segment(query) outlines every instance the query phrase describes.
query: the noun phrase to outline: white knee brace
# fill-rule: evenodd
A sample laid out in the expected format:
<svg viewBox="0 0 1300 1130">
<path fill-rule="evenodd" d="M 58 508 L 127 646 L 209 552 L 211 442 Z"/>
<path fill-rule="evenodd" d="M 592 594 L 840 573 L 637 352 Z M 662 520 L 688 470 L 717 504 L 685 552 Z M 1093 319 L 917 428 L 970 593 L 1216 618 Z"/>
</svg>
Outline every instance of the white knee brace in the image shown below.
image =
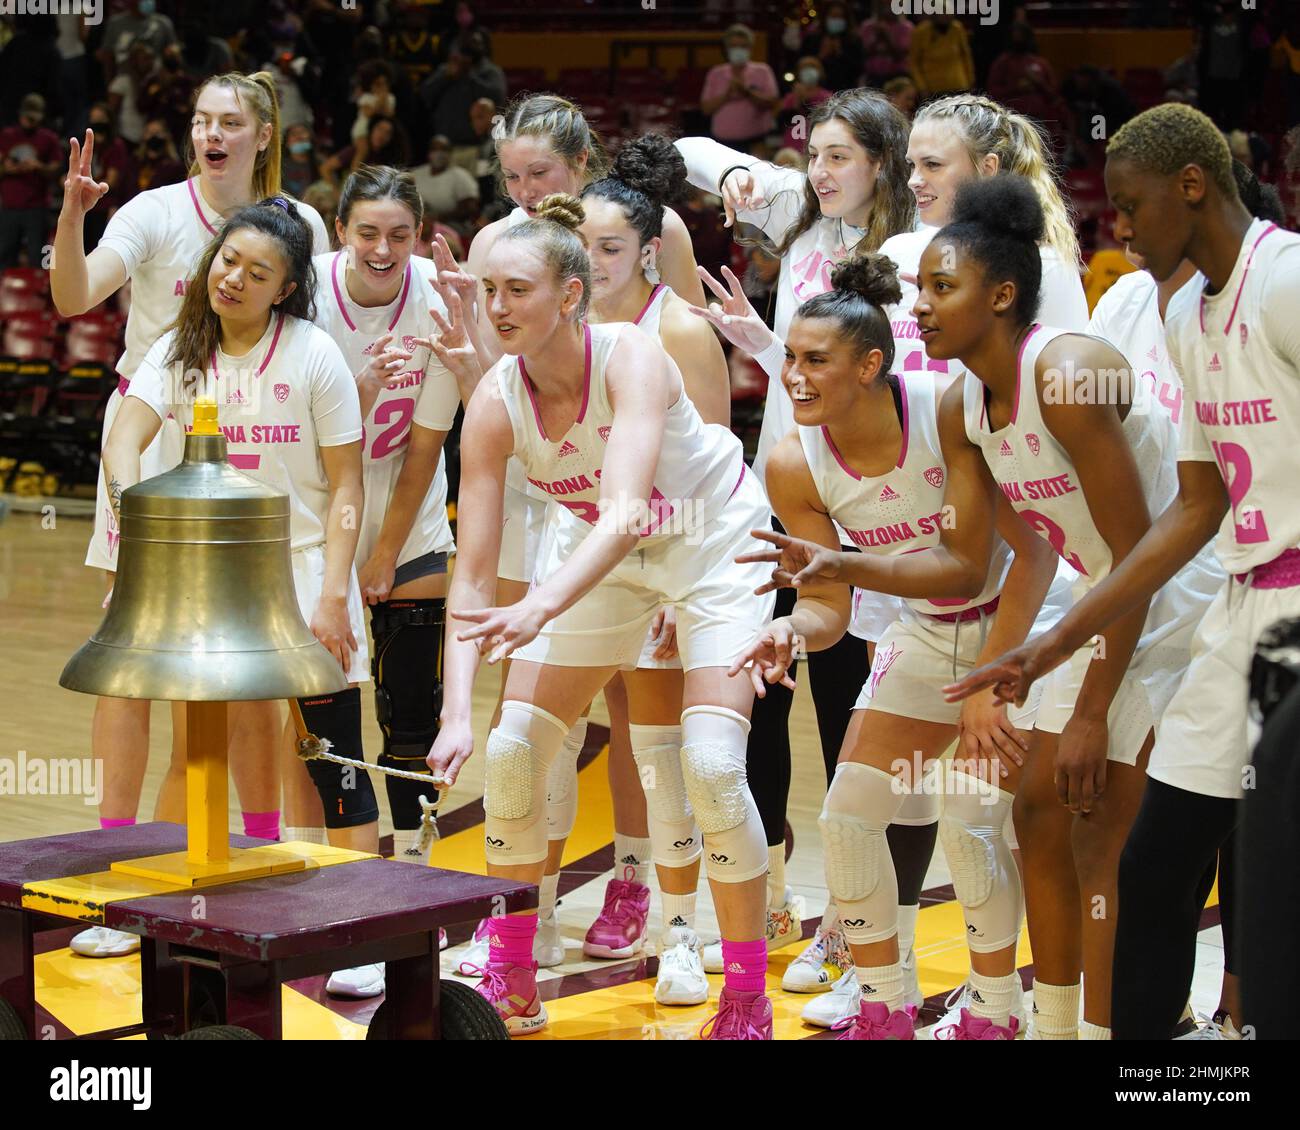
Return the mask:
<svg viewBox="0 0 1300 1130">
<path fill-rule="evenodd" d="M 547 837 L 549 841 L 566 840 L 575 825 L 578 800 L 577 764 L 586 738 L 588 720 L 583 716 L 567 732 L 558 755 L 554 759 L 547 776 Z"/>
<path fill-rule="evenodd" d="M 503 703 L 500 722 L 489 736 L 486 749 L 484 798 L 486 854 L 488 862 L 499 865 L 533 864 L 544 861 L 547 855 L 546 806 L 548 773 L 569 729 L 559 718 L 532 704 L 511 700 Z"/>
<path fill-rule="evenodd" d="M 687 797 L 682 767 L 682 731 L 680 726 L 647 726 L 632 724 L 629 728 L 633 756 L 646 799 L 649 830 L 654 862 L 658 866 L 681 868 L 696 862 L 702 852 L 702 838 Z"/>
<path fill-rule="evenodd" d="M 761 819 L 746 781 L 746 747 L 749 723 L 743 716 L 722 706 L 696 706 L 682 712 L 682 770 L 685 790 L 704 838 L 705 867 L 711 880 L 739 884 L 764 874 L 768 867 L 768 854 Z"/>
<path fill-rule="evenodd" d="M 944 806 L 939 832 L 958 901 L 962 906 L 967 928 L 968 947 L 975 952 L 995 952 L 1013 943 L 1019 935 L 1022 901 L 1020 876 L 1003 831 L 1013 800 L 1013 795 L 946 764 Z"/>
<path fill-rule="evenodd" d="M 849 942 L 862 945 L 894 937 L 898 928 L 897 881 L 886 838 L 886 829 L 895 817 L 905 795 L 896 791 L 896 779 L 892 774 L 858 762 L 841 762 L 838 766 L 819 818 L 828 888 L 838 906 L 842 931 Z"/>
</svg>

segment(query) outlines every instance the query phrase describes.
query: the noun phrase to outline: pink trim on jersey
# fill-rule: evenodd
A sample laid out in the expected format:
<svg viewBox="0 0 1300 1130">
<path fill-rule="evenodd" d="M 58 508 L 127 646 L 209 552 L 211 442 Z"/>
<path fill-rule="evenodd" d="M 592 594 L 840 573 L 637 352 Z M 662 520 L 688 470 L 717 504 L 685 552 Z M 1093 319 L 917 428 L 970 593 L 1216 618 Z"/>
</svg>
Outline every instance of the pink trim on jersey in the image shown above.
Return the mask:
<svg viewBox="0 0 1300 1130">
<path fill-rule="evenodd" d="M 344 253 L 341 249 L 335 256 L 331 264 L 331 281 L 334 294 L 341 314 L 349 329 L 354 332 L 357 328 L 348 313 L 337 276 L 337 267 L 339 259 Z M 386 330 L 391 332 L 397 324 L 403 311 L 409 293 L 412 270 L 411 265 L 408 259 L 397 309 Z"/>
<path fill-rule="evenodd" d="M 834 442 L 828 427 L 822 426 L 821 431 L 832 455 L 843 471 L 857 481 L 861 481 L 862 476 L 852 469 L 845 461 Z"/>
<path fill-rule="evenodd" d="M 732 490 L 728 496 L 728 502 L 736 494 L 743 482 L 747 471 L 747 467 L 742 459 L 740 473 Z"/>
<path fill-rule="evenodd" d="M 283 313 L 278 313 L 276 327 L 269 347 L 263 360 L 253 375 L 259 378 L 268 366 L 274 354 L 282 332 L 285 317 Z M 215 350 L 211 356 L 210 362 L 215 379 L 217 373 L 217 363 Z"/>
<path fill-rule="evenodd" d="M 659 283 L 654 286 L 650 294 L 643 307 L 634 320 L 633 324 L 639 324 L 641 320 L 654 302 L 659 293 L 665 288 L 665 284 Z"/>
<path fill-rule="evenodd" d="M 209 233 L 216 235 L 217 231 L 206 218 L 199 201 L 194 184 L 196 178 L 190 178 L 187 183 L 192 201 L 197 214 L 200 220 Z"/>
<path fill-rule="evenodd" d="M 589 402 L 592 361 L 592 348 L 590 327 L 584 323 L 584 381 L 583 396 L 580 408 L 575 424 L 582 424 Z M 535 419 L 541 437 L 548 442 L 554 442 L 546 434 L 534 392 L 534 386 L 528 374 L 522 354 L 519 358 L 519 367 L 523 380 L 524 386 L 532 406 Z"/>
<path fill-rule="evenodd" d="M 1256 250 L 1264 239 L 1278 229 L 1276 224 L 1270 224 L 1258 237 L 1250 250 L 1227 323 L 1224 330 L 1225 337 L 1230 334 Z M 1206 296 L 1202 292 L 1199 311 L 1201 332 L 1205 334 L 1205 314 Z"/>
<path fill-rule="evenodd" d="M 1034 323 L 1022 342 L 1017 353 L 1015 391 L 1010 419 L 1011 426 L 1016 423 L 1020 401 L 1022 362 L 1024 352 L 1029 342 L 1036 333 L 1042 328 L 1040 324 Z"/>
<path fill-rule="evenodd" d="M 909 437 L 909 414 L 907 393 L 905 380 L 901 374 L 896 374 L 899 384 L 900 391 L 902 440 L 900 450 L 900 454 L 896 466 L 901 469 L 904 465 L 908 449 Z"/>
<path fill-rule="evenodd" d="M 931 619 L 947 623 L 962 623 L 978 619 L 982 616 L 992 615 L 998 608 L 1001 594 L 998 594 L 985 604 L 967 609 L 956 613 L 946 613 L 942 614 L 926 613 Z M 935 600 L 931 603 L 940 603 Z"/>
</svg>

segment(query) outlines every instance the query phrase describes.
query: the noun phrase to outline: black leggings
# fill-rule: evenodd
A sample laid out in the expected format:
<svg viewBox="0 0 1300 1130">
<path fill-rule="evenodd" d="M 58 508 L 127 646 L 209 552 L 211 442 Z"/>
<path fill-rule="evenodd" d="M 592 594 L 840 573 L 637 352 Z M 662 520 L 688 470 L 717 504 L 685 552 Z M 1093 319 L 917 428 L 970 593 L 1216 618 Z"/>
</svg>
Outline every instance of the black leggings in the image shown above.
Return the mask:
<svg viewBox="0 0 1300 1130">
<path fill-rule="evenodd" d="M 1239 801 L 1188 792 L 1148 777 L 1142 803 L 1121 854 L 1118 881 L 1118 913 L 1112 981 L 1112 1033 L 1115 1040 L 1170 1040 L 1186 1003 L 1192 981 L 1199 919 L 1212 883 L 1219 854 L 1239 820 Z"/>
</svg>

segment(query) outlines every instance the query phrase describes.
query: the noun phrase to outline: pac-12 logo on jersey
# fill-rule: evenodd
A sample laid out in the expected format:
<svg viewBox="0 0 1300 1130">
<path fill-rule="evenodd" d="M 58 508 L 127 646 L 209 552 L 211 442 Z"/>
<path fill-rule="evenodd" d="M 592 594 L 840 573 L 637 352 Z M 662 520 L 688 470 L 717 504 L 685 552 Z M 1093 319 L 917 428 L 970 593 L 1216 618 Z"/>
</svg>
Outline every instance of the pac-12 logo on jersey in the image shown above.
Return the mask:
<svg viewBox="0 0 1300 1130">
<path fill-rule="evenodd" d="M 942 467 L 935 466 L 925 470 L 923 473 L 925 479 L 932 487 L 937 488 L 942 487 L 944 480 L 944 472 Z"/>
<path fill-rule="evenodd" d="M 402 339 L 403 348 L 408 352 L 412 352 L 413 353 L 416 348 L 416 344 L 417 338 L 413 335 L 404 335 Z"/>
<path fill-rule="evenodd" d="M 600 426 L 598 429 L 598 433 L 602 441 L 607 442 L 611 430 L 611 426 Z"/>
<path fill-rule="evenodd" d="M 274 387 L 274 394 L 277 402 L 282 403 L 286 401 L 290 392 L 290 386 L 285 383 L 277 383 Z"/>
<path fill-rule="evenodd" d="M 1034 433 L 1027 433 L 1025 438 L 1028 446 L 1035 457 L 1040 453 L 1041 445 L 1039 437 Z"/>
</svg>

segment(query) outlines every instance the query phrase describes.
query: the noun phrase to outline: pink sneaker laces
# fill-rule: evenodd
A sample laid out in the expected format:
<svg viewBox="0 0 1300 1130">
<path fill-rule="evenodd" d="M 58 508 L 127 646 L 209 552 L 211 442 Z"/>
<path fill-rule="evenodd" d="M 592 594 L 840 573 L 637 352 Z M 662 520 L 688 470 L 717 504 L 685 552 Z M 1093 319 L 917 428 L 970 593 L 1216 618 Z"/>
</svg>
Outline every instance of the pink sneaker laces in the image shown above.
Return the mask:
<svg viewBox="0 0 1300 1130">
<path fill-rule="evenodd" d="M 720 995 L 718 1012 L 700 1028 L 700 1038 L 706 1040 L 766 1040 L 766 1033 L 752 1022 L 752 1010 L 749 1006 L 760 998 L 760 994 L 747 995 L 744 999 L 725 991 Z"/>
</svg>

